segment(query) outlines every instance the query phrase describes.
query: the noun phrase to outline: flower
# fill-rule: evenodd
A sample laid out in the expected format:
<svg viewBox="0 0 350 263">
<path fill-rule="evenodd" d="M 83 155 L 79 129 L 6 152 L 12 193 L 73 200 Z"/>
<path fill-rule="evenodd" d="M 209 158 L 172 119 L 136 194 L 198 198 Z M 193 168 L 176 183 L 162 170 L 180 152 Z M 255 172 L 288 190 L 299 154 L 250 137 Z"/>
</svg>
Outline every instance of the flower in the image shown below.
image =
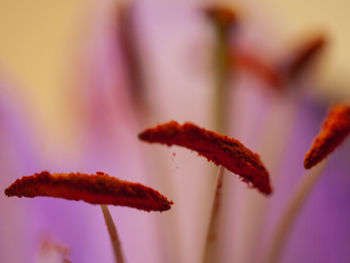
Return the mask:
<svg viewBox="0 0 350 263">
<path fill-rule="evenodd" d="M 5 34 L 0 50 L 4 57 L 0 82 L 0 165 L 1 173 L 0 188 L 4 189 L 17 178 L 43 170 L 58 171 L 80 171 L 87 174 L 102 170 L 123 180 L 142 182 L 170 197 L 176 204 L 166 213 L 145 213 L 122 207 L 111 207 L 111 213 L 117 225 L 127 262 L 200 262 L 215 188 L 213 166 L 186 149 L 148 146 L 137 140 L 137 133 L 147 127 L 174 119 L 181 123 L 189 121 L 212 130 L 213 75 L 209 60 L 213 38 L 212 30 L 196 3 L 138 1 L 135 12 L 140 59 L 145 100 L 149 106 L 149 111 L 140 117 L 131 101 L 120 49 L 116 36 L 114 3 L 103 1 L 85 3 L 60 1 L 46 5 L 32 5 L 29 10 L 13 4 L 2 24 L 0 34 Z M 317 76 L 300 86 L 297 96 L 277 95 L 271 90 L 256 88 L 266 84 L 251 72 L 239 72 L 230 83 L 229 107 L 230 124 L 225 134 L 243 142 L 247 148 L 258 153 L 269 171 L 274 192 L 269 199 L 249 188 L 235 176 L 225 176 L 217 242 L 217 262 L 259 262 L 265 252 L 266 244 L 283 209 L 304 171 L 303 158 L 320 126 L 327 107 L 314 96 Z M 71 262 L 113 262 L 111 246 L 100 209 L 85 203 L 48 198 L 26 199 L 8 198 L 1 194 L 2 214 L 0 218 L 0 262 L 38 262 L 41 236 L 48 234 L 69 248 Z M 347 232 L 350 215 L 347 208 L 350 199 L 348 173 L 348 142 L 334 154 L 296 222 L 282 255 L 282 262 L 347 262 L 350 238 Z M 240 20 L 236 45 L 277 58 L 276 45 L 285 50 L 278 30 L 269 31 L 265 22 L 273 16 L 266 11 L 256 24 L 247 12 Z M 61 8 L 53 8 L 57 3 Z"/>
</svg>

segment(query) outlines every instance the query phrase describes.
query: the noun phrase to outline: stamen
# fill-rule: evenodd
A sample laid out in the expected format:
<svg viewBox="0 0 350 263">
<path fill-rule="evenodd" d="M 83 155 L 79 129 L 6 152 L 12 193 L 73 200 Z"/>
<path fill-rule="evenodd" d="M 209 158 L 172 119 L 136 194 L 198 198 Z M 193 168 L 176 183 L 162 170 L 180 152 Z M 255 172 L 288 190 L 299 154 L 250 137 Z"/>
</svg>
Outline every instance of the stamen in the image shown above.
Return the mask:
<svg viewBox="0 0 350 263">
<path fill-rule="evenodd" d="M 154 190 L 141 184 L 124 181 L 112 177 L 102 172 L 98 172 L 94 175 L 90 175 L 81 173 L 71 173 L 67 174 L 61 173 L 55 173 L 51 174 L 46 171 L 30 176 L 26 176 L 17 180 L 4 191 L 7 196 L 29 197 L 44 196 L 62 198 L 76 201 L 81 200 L 93 204 L 107 204 L 125 206 L 136 208 L 147 211 L 164 211 L 170 209 L 173 202 L 167 200 L 167 198 Z"/>
<path fill-rule="evenodd" d="M 323 125 L 322 129 L 314 141 L 312 145 L 310 150 L 306 153 L 304 161 L 304 168 L 309 169 L 317 164 L 327 157 L 334 149 L 342 143 L 350 132 L 350 106 L 346 105 L 335 105 L 331 110 L 328 116 Z"/>
<path fill-rule="evenodd" d="M 181 125 L 174 121 L 159 125 L 153 128 L 148 129 L 139 134 L 139 139 L 149 142 L 153 142 L 165 144 L 169 146 L 174 145 L 182 146 L 195 151 L 217 165 L 221 165 L 233 172 L 241 176 L 243 181 L 250 183 L 260 191 L 265 194 L 269 195 L 272 191 L 269 180 L 269 175 L 258 155 L 252 152 L 237 140 L 218 134 L 218 133 L 200 128 L 193 124 L 188 122 L 182 125 Z"/>
</svg>

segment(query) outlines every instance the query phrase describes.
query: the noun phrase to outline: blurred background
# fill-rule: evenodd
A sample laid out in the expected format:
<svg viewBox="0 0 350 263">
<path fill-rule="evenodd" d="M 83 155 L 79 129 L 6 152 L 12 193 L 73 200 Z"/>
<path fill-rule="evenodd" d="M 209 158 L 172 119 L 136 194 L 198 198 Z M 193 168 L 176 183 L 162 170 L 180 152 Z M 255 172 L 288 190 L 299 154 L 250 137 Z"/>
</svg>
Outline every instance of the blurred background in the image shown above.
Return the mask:
<svg viewBox="0 0 350 263">
<path fill-rule="evenodd" d="M 268 198 L 249 188 L 236 175 L 226 172 L 214 262 L 260 262 L 279 216 L 304 173 L 303 158 L 317 132 L 330 105 L 349 99 L 350 37 L 347 31 L 350 21 L 347 11 L 350 7 L 350 1 L 313 0 L 257 1 L 166 1 L 154 0 L 120 1 L 109 0 L 43 1 L 0 0 L 0 189 L 4 190 L 17 178 L 45 170 L 56 172 L 77 171 L 91 173 L 102 171 L 119 178 L 152 186 L 176 203 L 170 211 L 162 213 L 149 213 L 121 207 L 110 207 L 121 239 L 127 262 L 201 262 L 216 182 L 214 165 L 186 149 L 145 144 L 138 140 L 137 135 L 142 129 L 174 119 L 180 122 L 190 121 L 209 129 L 215 129 L 215 104 L 214 65 L 215 29 L 203 12 L 207 6 L 223 3 L 237 12 L 237 21 L 230 37 L 230 59 L 233 63 L 228 84 L 228 134 L 259 154 L 270 172 L 274 194 Z M 69 248 L 69 257 L 72 262 L 113 262 L 113 254 L 100 208 L 86 203 L 47 198 L 25 199 L 7 198 L 3 193 L 0 197 L 0 262 L 63 262 L 68 252 L 60 246 Z M 350 199 L 350 167 L 348 163 L 350 144 L 347 140 L 332 156 L 322 176 L 304 206 L 284 247 L 280 262 L 350 262 L 350 213 L 348 206 Z M 319 36 L 324 40 L 324 48 L 296 79 L 286 80 L 283 73 L 305 42 Z"/>
</svg>

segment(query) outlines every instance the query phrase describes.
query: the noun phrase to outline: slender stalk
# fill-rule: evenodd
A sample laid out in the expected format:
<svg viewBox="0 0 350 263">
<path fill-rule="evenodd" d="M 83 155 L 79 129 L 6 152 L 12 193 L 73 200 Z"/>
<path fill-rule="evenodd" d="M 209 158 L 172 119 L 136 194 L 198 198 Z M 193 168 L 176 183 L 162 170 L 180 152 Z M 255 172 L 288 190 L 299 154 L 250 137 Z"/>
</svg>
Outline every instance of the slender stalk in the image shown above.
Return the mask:
<svg viewBox="0 0 350 263">
<path fill-rule="evenodd" d="M 100 205 L 102 210 L 102 211 L 107 227 L 110 237 L 115 257 L 116 263 L 123 263 L 125 262 L 121 246 L 116 227 L 114 223 L 107 205 Z"/>
<path fill-rule="evenodd" d="M 227 111 L 228 89 L 228 85 L 230 74 L 230 64 L 229 41 L 229 34 L 230 24 L 223 24 L 219 22 L 215 23 L 216 36 L 215 65 L 215 80 L 216 84 L 215 105 L 215 114 L 214 114 L 216 130 L 219 132 L 224 133 L 227 128 Z M 224 167 L 219 166 L 217 174 L 217 181 L 214 200 L 211 212 L 203 257 L 203 262 L 207 263 L 211 262 L 215 262 L 215 242 L 218 225 L 218 218 L 221 201 L 221 195 L 224 176 Z"/>
<path fill-rule="evenodd" d="M 221 201 L 221 197 L 222 187 L 223 183 L 224 167 L 220 166 L 218 170 L 217 181 L 215 196 L 213 205 L 208 229 L 206 242 L 204 254 L 204 262 L 207 263 L 214 262 L 215 254 L 214 244 L 216 240 L 216 235 L 218 224 L 218 219 L 219 209 Z"/>
<path fill-rule="evenodd" d="M 285 245 L 286 241 L 295 221 L 312 190 L 317 181 L 326 165 L 327 161 L 324 161 L 313 169 L 307 174 L 305 175 L 297 188 L 296 192 L 294 194 L 291 198 L 277 225 L 275 233 L 268 248 L 268 252 L 266 257 L 263 263 L 276 263 L 279 261 L 280 255 Z"/>
</svg>

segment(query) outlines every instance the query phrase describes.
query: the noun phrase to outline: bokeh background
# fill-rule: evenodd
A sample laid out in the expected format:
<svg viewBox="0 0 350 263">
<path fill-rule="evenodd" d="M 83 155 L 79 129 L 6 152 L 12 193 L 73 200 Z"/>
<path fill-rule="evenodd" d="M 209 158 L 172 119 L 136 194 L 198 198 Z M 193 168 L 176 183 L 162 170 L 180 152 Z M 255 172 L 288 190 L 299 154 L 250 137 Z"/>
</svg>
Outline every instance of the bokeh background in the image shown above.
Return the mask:
<svg viewBox="0 0 350 263">
<path fill-rule="evenodd" d="M 109 0 L 43 1 L 0 0 L 0 189 L 4 189 L 17 178 L 44 170 L 63 172 L 77 171 L 91 173 L 102 171 L 119 178 L 143 183 L 157 189 L 175 202 L 171 211 L 163 213 L 148 213 L 120 207 L 110 207 L 128 262 L 201 262 L 216 178 L 214 166 L 186 149 L 144 144 L 137 139 L 137 133 L 144 128 L 173 119 L 181 122 L 190 121 L 207 128 L 214 128 L 213 113 L 215 91 L 212 60 L 215 37 L 212 26 L 203 14 L 203 8 L 213 1 L 171 1 L 141 0 L 132 2 L 131 13 L 122 21 L 121 8 L 130 2 Z M 260 262 L 279 216 L 304 173 L 303 158 L 319 128 L 330 104 L 350 99 L 349 77 L 350 67 L 350 37 L 348 33 L 350 1 L 293 1 L 240 1 L 224 2 L 238 11 L 239 19 L 233 50 L 249 52 L 271 62 L 283 60 L 296 45 L 312 34 L 325 34 L 328 46 L 315 67 L 297 82 L 288 86 L 289 92 L 280 94 L 252 72 L 242 69 L 233 70 L 230 83 L 229 134 L 259 154 L 271 173 L 274 193 L 269 199 L 249 188 L 231 173 L 226 173 L 215 262 Z M 49 241 L 69 248 L 71 262 L 113 262 L 113 256 L 102 214 L 98 206 L 49 198 L 24 199 L 7 198 L 3 193 L 0 197 L 0 262 L 62 262 L 56 249 L 43 250 L 43 243 Z M 350 213 L 348 207 L 350 199 L 350 167 L 348 161 L 350 146 L 349 140 L 334 153 L 324 173 L 303 208 L 283 251 L 281 262 L 350 262 Z M 131 45 L 134 52 L 134 61 L 128 54 Z M 131 43 L 124 39 L 131 35 Z"/>
</svg>

